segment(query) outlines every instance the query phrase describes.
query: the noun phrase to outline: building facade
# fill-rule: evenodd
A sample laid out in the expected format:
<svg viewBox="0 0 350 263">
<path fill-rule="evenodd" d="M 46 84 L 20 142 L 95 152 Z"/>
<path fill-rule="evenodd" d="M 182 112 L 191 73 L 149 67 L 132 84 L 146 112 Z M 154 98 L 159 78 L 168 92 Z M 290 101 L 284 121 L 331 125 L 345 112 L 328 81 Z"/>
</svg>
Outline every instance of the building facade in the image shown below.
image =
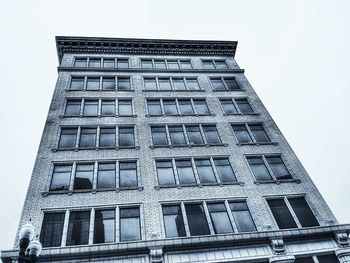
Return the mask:
<svg viewBox="0 0 350 263">
<path fill-rule="evenodd" d="M 274 262 L 317 263 L 350 262 L 349 236 L 350 226 L 339 224 L 300 162 L 247 80 L 234 58 L 237 42 L 221 41 L 196 41 L 70 37 L 56 37 L 59 62 L 57 81 L 21 217 L 19 226 L 31 220 L 40 236 L 43 250 L 38 260 L 44 262 L 182 263 L 189 262 Z M 2 251 L 2 262 L 16 262 L 19 238 L 16 238 L 13 250 Z"/>
</svg>

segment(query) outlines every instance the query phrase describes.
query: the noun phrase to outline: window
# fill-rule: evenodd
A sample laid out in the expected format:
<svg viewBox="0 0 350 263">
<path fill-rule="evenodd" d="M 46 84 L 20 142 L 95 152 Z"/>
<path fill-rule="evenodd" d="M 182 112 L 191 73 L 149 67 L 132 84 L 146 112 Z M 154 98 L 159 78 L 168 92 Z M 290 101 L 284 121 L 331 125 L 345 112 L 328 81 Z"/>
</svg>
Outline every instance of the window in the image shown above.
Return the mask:
<svg viewBox="0 0 350 263">
<path fill-rule="evenodd" d="M 115 100 L 102 100 L 101 103 L 101 115 L 104 116 L 115 116 L 116 114 L 116 110 Z"/>
<path fill-rule="evenodd" d="M 186 86 L 183 78 L 174 78 L 172 79 L 173 81 L 174 89 L 177 90 L 186 90 Z"/>
<path fill-rule="evenodd" d="M 90 58 L 89 63 L 89 67 L 100 67 L 101 65 L 101 59 L 99 58 L 96 59 Z"/>
<path fill-rule="evenodd" d="M 262 157 L 248 157 L 247 159 L 251 169 L 254 175 L 257 180 L 271 180 L 272 178 L 266 166 Z"/>
<path fill-rule="evenodd" d="M 154 78 L 145 78 L 144 81 L 145 89 L 148 90 L 157 90 L 157 88 L 156 79 Z"/>
<path fill-rule="evenodd" d="M 192 66 L 190 60 L 180 60 L 179 63 L 180 61 L 180 65 L 181 69 L 192 69 Z"/>
<path fill-rule="evenodd" d="M 189 99 L 180 99 L 182 100 L 178 100 L 179 105 L 181 113 L 181 114 L 186 115 L 193 115 L 194 113 L 194 111 L 192 107 L 191 100 Z"/>
<path fill-rule="evenodd" d="M 171 126 L 167 129 L 169 129 L 170 140 L 172 145 L 186 145 L 186 142 L 184 132 L 182 126 Z"/>
<path fill-rule="evenodd" d="M 169 206 L 164 206 L 162 207 L 164 223 L 165 227 L 166 237 L 170 238 L 175 237 L 181 237 L 186 236 L 185 228 L 184 225 L 183 218 L 180 205 L 173 205 Z"/>
<path fill-rule="evenodd" d="M 158 78 L 159 88 L 161 90 L 170 90 L 172 89 L 170 81 L 170 78 Z"/>
<path fill-rule="evenodd" d="M 172 69 L 178 69 L 181 67 L 181 69 L 192 69 L 192 66 L 189 60 L 166 59 L 141 59 L 141 67 L 144 68 L 148 68 L 167 69 L 165 68 Z"/>
<path fill-rule="evenodd" d="M 76 245 L 81 245 L 88 244 L 89 238 L 90 215 L 90 211 L 75 211 L 70 213 L 68 228 L 67 239 L 66 244 L 67 246 Z"/>
<path fill-rule="evenodd" d="M 85 58 L 76 58 L 75 61 L 74 66 L 77 67 L 86 67 L 87 65 L 87 59 Z"/>
<path fill-rule="evenodd" d="M 214 172 L 209 159 L 196 159 L 195 162 L 199 178 L 200 178 L 201 183 L 211 183 L 216 182 L 216 180 Z"/>
<path fill-rule="evenodd" d="M 94 168 L 94 164 L 77 164 L 76 169 L 74 181 L 74 190 L 85 189 L 92 189 L 93 185 L 93 178 Z"/>
<path fill-rule="evenodd" d="M 248 126 L 253 136 L 254 140 L 258 143 L 271 142 L 262 125 L 260 124 L 249 124 Z"/>
<path fill-rule="evenodd" d="M 205 99 L 200 99 L 202 100 L 195 99 L 197 100 L 193 100 L 193 101 L 196 111 L 197 114 L 210 114 L 208 107 L 206 103 Z"/>
<path fill-rule="evenodd" d="M 131 146 L 135 146 L 134 129 L 133 127 L 119 127 L 118 132 L 120 133 L 118 134 L 119 140 L 119 146 L 127 146 L 125 147 Z"/>
<path fill-rule="evenodd" d="M 174 171 L 173 172 L 172 162 L 170 161 L 156 161 L 156 167 L 157 171 L 158 179 L 159 184 L 162 185 L 175 184 Z"/>
<path fill-rule="evenodd" d="M 215 166 L 221 181 L 222 182 L 232 182 L 237 181 L 235 175 L 228 159 L 221 159 L 215 158 L 214 161 Z"/>
<path fill-rule="evenodd" d="M 204 133 L 208 144 L 217 144 L 221 143 L 221 141 L 219 135 L 215 126 L 202 126 L 203 130 Z"/>
<path fill-rule="evenodd" d="M 224 114 L 228 114 L 226 115 L 233 114 L 254 114 L 254 112 L 246 98 L 242 98 L 238 99 L 239 98 L 232 99 L 234 98 L 230 98 L 228 99 L 220 99 L 220 101 Z"/>
<path fill-rule="evenodd" d="M 59 144 L 58 148 L 74 148 L 76 144 L 77 134 L 78 129 L 76 128 L 62 128 L 60 137 Z"/>
<path fill-rule="evenodd" d="M 212 203 L 214 204 L 209 204 L 207 205 L 210 216 L 214 230 L 215 234 L 232 233 L 233 231 L 232 225 L 231 225 L 229 217 L 224 203 Z"/>
<path fill-rule="evenodd" d="M 169 69 L 179 69 L 179 66 L 178 61 L 174 60 L 168 60 L 167 63 Z"/>
<path fill-rule="evenodd" d="M 210 78 L 211 83 L 214 91 L 218 91 L 235 90 L 240 90 L 240 88 L 235 78 Z"/>
<path fill-rule="evenodd" d="M 260 124 L 243 124 L 237 125 L 233 124 L 232 127 L 237 140 L 240 143 L 267 143 L 271 142 L 262 125 Z"/>
<path fill-rule="evenodd" d="M 204 143 L 200 130 L 199 126 L 186 126 L 186 131 L 188 136 L 189 144 L 204 144 Z"/>
<path fill-rule="evenodd" d="M 246 114 L 253 113 L 253 111 L 247 99 L 243 98 L 244 99 L 235 99 L 235 101 L 241 113 Z"/>
<path fill-rule="evenodd" d="M 166 131 L 165 127 L 151 127 L 151 129 L 153 145 L 168 145 L 168 141 L 166 133 Z"/>
<path fill-rule="evenodd" d="M 95 128 L 82 128 L 81 131 L 80 138 L 79 147 L 83 148 L 96 147 L 97 129 Z"/>
<path fill-rule="evenodd" d="M 163 100 L 164 113 L 167 114 L 171 115 L 175 115 L 179 113 L 178 112 L 175 100 Z"/>
<path fill-rule="evenodd" d="M 297 263 L 339 263 L 339 261 L 336 255 L 332 254 L 328 254 L 330 255 L 320 255 L 311 257 L 311 256 L 308 257 L 296 258 L 294 262 Z"/>
<path fill-rule="evenodd" d="M 223 112 L 226 114 L 234 114 L 238 113 L 237 109 L 236 108 L 235 104 L 234 104 L 232 99 L 220 99 L 220 102 L 223 109 Z"/>
<path fill-rule="evenodd" d="M 72 77 L 71 82 L 70 89 L 75 90 L 83 90 L 84 88 L 84 77 Z"/>
<path fill-rule="evenodd" d="M 188 224 L 191 236 L 204 235 L 209 235 L 210 233 L 208 224 L 204 210 L 203 205 L 201 204 L 185 204 L 185 208 L 187 216 Z"/>
<path fill-rule="evenodd" d="M 99 163 L 98 166 L 97 183 L 97 187 L 98 189 L 102 189 L 115 188 L 115 180 L 116 172 L 115 174 L 116 167 L 115 163 Z"/>
<path fill-rule="evenodd" d="M 202 60 L 202 63 L 205 69 L 228 69 L 228 67 L 226 63 L 225 64 L 225 60 Z"/>
<path fill-rule="evenodd" d="M 162 115 L 162 111 L 161 107 L 160 100 L 149 100 L 147 101 L 148 111 L 149 115 Z"/>
<path fill-rule="evenodd" d="M 228 69 L 228 67 L 224 60 L 217 60 L 213 61 L 215 62 L 216 69 Z"/>
<path fill-rule="evenodd" d="M 154 60 L 155 69 L 156 68 L 165 69 L 166 67 L 165 60 Z"/>
<path fill-rule="evenodd" d="M 215 69 L 215 66 L 212 60 L 202 60 L 203 65 L 205 69 Z"/>
<path fill-rule="evenodd" d="M 152 77 L 154 78 L 146 77 L 144 79 L 144 84 L 145 90 L 159 90 L 163 91 L 176 90 L 200 90 L 199 84 L 198 83 L 197 78 L 178 78 L 160 77 L 161 78 Z"/>
<path fill-rule="evenodd" d="M 284 229 L 302 227 L 306 227 L 319 226 L 318 222 L 312 211 L 308 205 L 304 197 L 286 197 L 284 198 L 268 199 L 267 202 L 278 226 L 280 229 Z"/>
<path fill-rule="evenodd" d="M 191 160 L 176 160 L 176 164 L 177 172 L 179 179 L 180 184 L 187 184 L 196 183 L 196 181 L 194 173 L 192 166 Z"/>
<path fill-rule="evenodd" d="M 114 59 L 110 59 L 104 58 L 103 61 L 103 67 L 106 68 L 114 68 L 115 66 L 115 61 Z"/>
<path fill-rule="evenodd" d="M 130 100 L 118 100 L 118 114 L 121 116 L 128 116 L 132 115 L 132 101 Z"/>
<path fill-rule="evenodd" d="M 119 186 L 122 187 L 136 187 L 137 185 L 137 166 L 135 161 L 131 162 L 120 162 L 119 165 Z"/>
<path fill-rule="evenodd" d="M 100 128 L 100 137 L 99 146 L 102 147 L 115 147 L 116 143 L 115 128 Z"/>
<path fill-rule="evenodd" d="M 65 212 L 58 212 L 56 213 L 46 213 L 45 212 L 40 235 L 40 240 L 42 244 L 43 247 L 57 247 L 61 246 L 61 242 L 62 238 L 65 215 Z"/>
<path fill-rule="evenodd" d="M 188 89 L 191 90 L 199 90 L 200 88 L 198 82 L 196 78 L 185 78 L 187 86 Z"/>
<path fill-rule="evenodd" d="M 115 78 L 109 78 L 103 77 L 102 82 L 102 89 L 105 90 L 115 90 L 116 86 L 115 88 Z"/>
<path fill-rule="evenodd" d="M 88 116 L 97 116 L 98 114 L 98 107 L 99 103 L 98 100 L 85 100 L 84 102 L 84 106 L 83 115 Z"/>
<path fill-rule="evenodd" d="M 229 204 L 232 215 L 235 223 L 238 230 L 238 232 L 249 232 L 256 231 L 256 227 L 250 213 L 247 205 L 245 201 L 238 201 L 236 202 L 230 202 Z"/>
<path fill-rule="evenodd" d="M 130 82 L 130 78 L 126 77 L 118 77 L 117 82 L 118 80 L 118 89 L 121 90 L 131 90 Z"/>
<path fill-rule="evenodd" d="M 128 59 L 124 59 L 118 58 L 117 60 L 117 64 L 118 68 L 129 68 L 129 61 Z"/>
<path fill-rule="evenodd" d="M 140 226 L 140 217 L 139 208 L 121 208 L 120 211 L 120 241 L 130 241 L 139 240 L 141 239 Z"/>
<path fill-rule="evenodd" d="M 98 90 L 100 86 L 100 78 L 92 77 L 88 77 L 87 80 L 87 84 L 86 89 L 89 90 Z"/>
<path fill-rule="evenodd" d="M 72 169 L 72 165 L 55 165 L 54 168 L 50 187 L 50 191 L 69 190 L 71 174 Z"/>
<path fill-rule="evenodd" d="M 115 240 L 115 211 L 114 209 L 110 209 L 108 210 L 96 210 L 95 213 L 94 231 L 94 235 L 93 238 L 94 244 L 99 243 L 107 243 L 114 242 Z"/>
<path fill-rule="evenodd" d="M 232 125 L 233 130 L 237 140 L 240 143 L 252 143 L 252 140 L 250 135 L 247 129 L 246 125 L 242 124 L 244 125 Z"/>
<path fill-rule="evenodd" d="M 143 59 L 142 58 L 141 63 L 142 68 L 153 68 L 153 65 L 152 60 L 147 60 L 149 59 L 145 60 L 147 59 Z"/>
<path fill-rule="evenodd" d="M 76 116 L 80 115 L 81 101 L 82 100 L 67 100 L 66 108 L 65 113 L 65 115 L 72 116 Z"/>
<path fill-rule="evenodd" d="M 270 167 L 272 171 L 274 176 L 278 179 L 291 179 L 291 176 L 288 170 L 282 160 L 281 157 L 277 156 L 273 156 L 271 157 L 266 157 L 266 160 Z"/>
</svg>

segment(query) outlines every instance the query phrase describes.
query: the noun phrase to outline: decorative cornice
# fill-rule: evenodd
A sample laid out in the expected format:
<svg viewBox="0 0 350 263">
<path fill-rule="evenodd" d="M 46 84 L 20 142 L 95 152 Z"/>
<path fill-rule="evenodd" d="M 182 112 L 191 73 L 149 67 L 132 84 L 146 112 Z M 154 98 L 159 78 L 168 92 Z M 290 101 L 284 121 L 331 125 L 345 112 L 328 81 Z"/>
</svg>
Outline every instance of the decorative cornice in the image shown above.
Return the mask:
<svg viewBox="0 0 350 263">
<path fill-rule="evenodd" d="M 59 61 L 61 61 L 64 53 L 90 53 L 111 54 L 115 53 L 124 54 L 139 54 L 162 55 L 176 55 L 207 56 L 235 56 L 237 41 L 187 40 L 148 39 L 115 38 L 85 37 L 56 36 L 56 44 Z"/>
</svg>

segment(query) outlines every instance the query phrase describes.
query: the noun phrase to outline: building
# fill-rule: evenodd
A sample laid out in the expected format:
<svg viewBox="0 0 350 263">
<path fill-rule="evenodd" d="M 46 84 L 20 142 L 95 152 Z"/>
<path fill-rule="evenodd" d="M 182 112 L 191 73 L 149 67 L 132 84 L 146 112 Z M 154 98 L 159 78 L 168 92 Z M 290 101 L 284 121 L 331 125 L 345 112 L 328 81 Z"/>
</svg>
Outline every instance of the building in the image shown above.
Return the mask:
<svg viewBox="0 0 350 263">
<path fill-rule="evenodd" d="M 72 37 L 56 37 L 59 64 L 57 82 L 35 164 L 19 226 L 32 219 L 44 248 L 39 258 L 40 262 L 104 262 L 125 263 L 232 262 L 317 263 L 350 262 L 349 234 L 350 226 L 339 224 L 293 151 L 252 88 L 234 58 L 238 42 Z M 12 262 L 17 259 L 18 237 L 12 250 L 2 251 L 2 262 Z"/>
</svg>

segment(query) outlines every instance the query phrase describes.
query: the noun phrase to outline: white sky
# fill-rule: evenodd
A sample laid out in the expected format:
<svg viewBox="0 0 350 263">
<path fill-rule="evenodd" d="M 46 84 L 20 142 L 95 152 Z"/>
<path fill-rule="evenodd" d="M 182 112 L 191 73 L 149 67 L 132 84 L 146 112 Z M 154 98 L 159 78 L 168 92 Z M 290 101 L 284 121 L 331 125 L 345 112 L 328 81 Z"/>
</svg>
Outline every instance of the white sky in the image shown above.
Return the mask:
<svg viewBox="0 0 350 263">
<path fill-rule="evenodd" d="M 62 0 L 58 1 L 0 0 L 0 87 L 1 91 L 0 116 L 0 176 L 1 180 L 0 203 L 0 250 L 11 248 L 39 143 L 57 76 L 57 59 L 54 35 L 152 38 L 232 40 L 238 40 L 236 59 L 240 66 L 245 69 L 247 77 L 311 176 L 338 219 L 342 223 L 350 223 L 350 179 L 348 165 L 350 114 L 346 105 L 350 99 L 350 1 L 302 0 L 227 1 L 183 0 L 115 1 Z"/>
</svg>

